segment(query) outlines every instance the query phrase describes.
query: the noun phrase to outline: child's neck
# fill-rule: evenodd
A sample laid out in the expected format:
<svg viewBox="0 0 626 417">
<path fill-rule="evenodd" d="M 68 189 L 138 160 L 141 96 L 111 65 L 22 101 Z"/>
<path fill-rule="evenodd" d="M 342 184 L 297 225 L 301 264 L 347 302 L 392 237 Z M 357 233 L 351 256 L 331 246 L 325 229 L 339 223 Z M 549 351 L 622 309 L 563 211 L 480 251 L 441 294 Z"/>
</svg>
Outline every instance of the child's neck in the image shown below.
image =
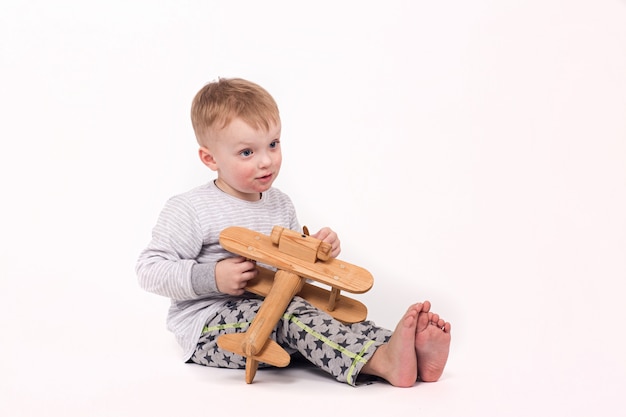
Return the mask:
<svg viewBox="0 0 626 417">
<path fill-rule="evenodd" d="M 218 179 L 212 181 L 216 187 L 221 191 L 236 198 L 247 201 L 258 201 L 262 199 L 263 192 L 258 193 L 258 197 L 254 194 L 239 193 L 234 190 L 229 186 Z"/>
</svg>

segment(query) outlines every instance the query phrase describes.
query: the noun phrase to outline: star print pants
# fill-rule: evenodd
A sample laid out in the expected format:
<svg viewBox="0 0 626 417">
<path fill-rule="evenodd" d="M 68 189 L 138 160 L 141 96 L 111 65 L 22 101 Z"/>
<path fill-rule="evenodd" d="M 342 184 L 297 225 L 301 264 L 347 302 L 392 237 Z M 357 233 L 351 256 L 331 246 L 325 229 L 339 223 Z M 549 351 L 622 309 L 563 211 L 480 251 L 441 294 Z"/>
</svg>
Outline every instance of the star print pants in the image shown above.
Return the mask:
<svg viewBox="0 0 626 417">
<path fill-rule="evenodd" d="M 274 330 L 271 337 L 291 354 L 298 352 L 306 359 L 320 369 L 335 377 L 339 381 L 355 386 L 358 374 L 378 347 L 389 340 L 392 334 L 390 330 L 378 327 L 369 321 L 346 325 L 314 307 L 301 297 L 295 296 Z M 220 349 L 216 341 L 221 334 L 245 332 L 251 323 L 262 303 L 262 299 L 250 298 L 227 304 L 223 310 L 206 324 L 195 351 L 189 361 L 202 365 L 215 367 L 245 369 L 245 357 Z"/>
</svg>

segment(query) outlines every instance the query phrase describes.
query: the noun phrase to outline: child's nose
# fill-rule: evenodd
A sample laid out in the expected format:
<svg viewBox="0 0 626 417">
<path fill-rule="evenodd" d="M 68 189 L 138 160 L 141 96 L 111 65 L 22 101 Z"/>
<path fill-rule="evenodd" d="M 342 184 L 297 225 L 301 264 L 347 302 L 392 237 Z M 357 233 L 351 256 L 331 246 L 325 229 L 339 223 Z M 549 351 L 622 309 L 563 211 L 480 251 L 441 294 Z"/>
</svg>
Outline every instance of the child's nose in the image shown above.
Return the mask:
<svg viewBox="0 0 626 417">
<path fill-rule="evenodd" d="M 259 159 L 258 159 L 260 168 L 261 167 L 265 167 L 271 165 L 272 161 L 272 159 L 270 155 L 266 152 L 263 152 L 263 153 L 259 155 Z"/>
</svg>

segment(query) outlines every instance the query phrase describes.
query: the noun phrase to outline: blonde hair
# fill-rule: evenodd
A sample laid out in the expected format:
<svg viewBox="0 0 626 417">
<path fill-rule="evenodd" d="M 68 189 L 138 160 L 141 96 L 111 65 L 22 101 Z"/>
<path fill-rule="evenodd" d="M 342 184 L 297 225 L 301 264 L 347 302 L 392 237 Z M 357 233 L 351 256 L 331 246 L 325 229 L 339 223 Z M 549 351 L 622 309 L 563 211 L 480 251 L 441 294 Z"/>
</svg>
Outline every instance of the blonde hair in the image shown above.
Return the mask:
<svg viewBox="0 0 626 417">
<path fill-rule="evenodd" d="M 253 128 L 268 131 L 272 125 L 280 123 L 278 107 L 272 96 L 264 89 L 255 83 L 239 78 L 219 78 L 218 80 L 208 83 L 197 93 L 192 102 L 191 111 L 191 120 L 198 144 L 204 145 L 210 139 L 211 131 L 220 130 L 227 126 L 235 118 L 239 118 Z"/>
</svg>

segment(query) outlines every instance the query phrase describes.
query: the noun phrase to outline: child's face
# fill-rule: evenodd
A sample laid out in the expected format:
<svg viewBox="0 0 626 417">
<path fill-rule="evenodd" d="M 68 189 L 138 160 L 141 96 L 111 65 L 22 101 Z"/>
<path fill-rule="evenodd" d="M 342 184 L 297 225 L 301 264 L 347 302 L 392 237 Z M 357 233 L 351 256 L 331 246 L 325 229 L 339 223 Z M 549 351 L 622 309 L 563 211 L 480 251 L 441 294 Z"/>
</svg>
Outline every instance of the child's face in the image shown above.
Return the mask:
<svg viewBox="0 0 626 417">
<path fill-rule="evenodd" d="M 236 118 L 223 129 L 216 132 L 211 142 L 208 146 L 200 148 L 200 158 L 210 168 L 218 173 L 216 184 L 222 191 L 241 199 L 251 201 L 260 200 L 260 193 L 267 191 L 271 186 L 278 174 L 282 163 L 282 156 L 280 146 L 280 140 L 281 126 L 273 124 L 267 132 L 254 129 L 240 119 Z"/>
</svg>

